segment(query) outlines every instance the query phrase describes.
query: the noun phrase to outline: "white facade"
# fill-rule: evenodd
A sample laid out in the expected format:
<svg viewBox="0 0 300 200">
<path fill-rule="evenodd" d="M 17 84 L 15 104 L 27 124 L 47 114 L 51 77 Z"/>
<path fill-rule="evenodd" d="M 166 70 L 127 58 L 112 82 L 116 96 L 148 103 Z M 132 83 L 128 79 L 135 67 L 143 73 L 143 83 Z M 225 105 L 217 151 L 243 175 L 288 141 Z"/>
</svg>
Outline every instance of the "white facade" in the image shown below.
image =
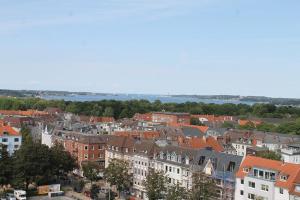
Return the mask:
<svg viewBox="0 0 300 200">
<path fill-rule="evenodd" d="M 283 161 L 289 163 L 300 164 L 300 148 L 297 148 L 290 147 L 282 149 L 281 150 L 281 154 Z"/>
<path fill-rule="evenodd" d="M 22 141 L 22 136 L 20 135 L 12 136 L 14 135 L 2 135 L 4 136 L 0 136 L 0 144 L 1 144 L 5 145 L 10 156 L 17 150 L 20 148 Z"/>
<path fill-rule="evenodd" d="M 145 188 L 144 188 L 143 184 L 149 172 L 149 167 L 151 167 L 151 161 L 147 156 L 141 155 L 134 155 L 133 158 L 133 188 L 135 192 L 136 197 L 138 197 L 142 199 L 147 199 L 145 192 Z"/>
<path fill-rule="evenodd" d="M 42 144 L 46 145 L 50 148 L 53 146 L 52 135 L 48 132 L 47 125 L 45 129 L 42 133 Z"/>
<path fill-rule="evenodd" d="M 248 147 L 252 147 L 251 146 L 250 144 L 238 143 L 232 143 L 232 145 L 236 151 L 237 154 L 236 155 L 245 157 L 246 156 L 246 152 Z"/>
</svg>

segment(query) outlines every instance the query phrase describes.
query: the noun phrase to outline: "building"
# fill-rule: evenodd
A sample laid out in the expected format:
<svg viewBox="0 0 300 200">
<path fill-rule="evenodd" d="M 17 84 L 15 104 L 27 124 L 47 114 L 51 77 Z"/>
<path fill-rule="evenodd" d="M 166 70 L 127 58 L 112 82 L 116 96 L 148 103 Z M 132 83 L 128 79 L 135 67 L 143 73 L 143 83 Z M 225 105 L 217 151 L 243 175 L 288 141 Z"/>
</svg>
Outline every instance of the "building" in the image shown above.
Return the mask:
<svg viewBox="0 0 300 200">
<path fill-rule="evenodd" d="M 70 154 L 74 156 L 76 159 L 79 165 L 82 166 L 83 162 L 89 162 L 87 161 L 98 163 L 99 167 L 104 168 L 105 164 L 105 152 L 106 146 L 109 136 L 105 135 L 101 135 L 89 134 L 78 132 L 70 131 L 56 130 L 53 132 L 52 139 L 53 143 L 57 142 L 62 143 L 66 151 L 70 152 Z"/>
<path fill-rule="evenodd" d="M 164 123 L 167 125 L 176 125 L 180 124 L 181 125 L 190 125 L 190 122 L 191 118 L 189 113 L 180 113 L 162 112 L 155 112 L 153 113 L 152 114 L 152 120 L 153 122 Z"/>
<path fill-rule="evenodd" d="M 5 145 L 10 156 L 17 150 L 20 148 L 22 141 L 22 136 L 20 133 L 10 126 L 6 125 L 1 125 L 0 128 L 0 144 Z"/>
<path fill-rule="evenodd" d="M 235 199 L 241 200 L 246 199 L 278 200 L 296 200 L 300 199 L 300 165 L 281 162 L 281 161 L 270 160 L 262 158 L 251 156 L 247 156 L 243 161 L 236 175 L 236 182 Z"/>
<path fill-rule="evenodd" d="M 291 144 L 289 145 L 288 146 L 288 147 L 281 149 L 281 156 L 284 162 L 298 164 L 300 164 L 300 144 Z"/>
</svg>

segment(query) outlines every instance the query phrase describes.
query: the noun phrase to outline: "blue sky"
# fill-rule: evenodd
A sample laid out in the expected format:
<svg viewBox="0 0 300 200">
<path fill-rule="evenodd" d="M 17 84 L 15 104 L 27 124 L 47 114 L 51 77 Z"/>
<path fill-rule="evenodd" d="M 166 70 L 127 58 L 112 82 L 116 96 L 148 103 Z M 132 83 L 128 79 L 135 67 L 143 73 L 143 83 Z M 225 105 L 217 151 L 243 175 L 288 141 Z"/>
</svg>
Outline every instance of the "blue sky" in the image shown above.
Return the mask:
<svg viewBox="0 0 300 200">
<path fill-rule="evenodd" d="M 260 95 L 276 97 L 300 97 L 300 22 L 300 0 L 184 0 L 28 0 L 24 1 L 0 0 L 0 68 L 1 72 L 0 88 L 19 89 L 41 89 L 79 91 L 166 94 L 223 94 Z"/>
</svg>

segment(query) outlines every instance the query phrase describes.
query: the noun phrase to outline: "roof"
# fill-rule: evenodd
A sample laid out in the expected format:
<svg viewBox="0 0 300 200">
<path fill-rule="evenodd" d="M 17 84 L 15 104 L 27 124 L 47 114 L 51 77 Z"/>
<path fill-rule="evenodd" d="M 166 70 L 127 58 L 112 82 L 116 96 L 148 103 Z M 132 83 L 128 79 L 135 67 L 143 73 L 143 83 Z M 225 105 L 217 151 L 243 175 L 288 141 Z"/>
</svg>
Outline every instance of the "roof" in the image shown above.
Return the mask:
<svg viewBox="0 0 300 200">
<path fill-rule="evenodd" d="M 190 114 L 188 113 L 184 113 L 170 112 L 153 112 L 153 114 L 169 115 L 174 115 L 179 116 L 186 115 L 190 116 Z"/>
<path fill-rule="evenodd" d="M 248 167 L 252 168 L 255 167 L 277 171 L 280 174 L 288 175 L 288 177 L 287 181 L 281 181 L 279 176 L 276 176 L 276 181 L 275 186 L 287 189 L 290 192 L 294 192 L 295 186 L 296 184 L 300 184 L 300 165 L 298 164 L 285 163 L 281 161 L 271 160 L 263 158 L 251 156 L 246 156 L 246 157 L 242 163 L 236 175 L 239 178 L 244 178 L 248 173 L 243 172 L 243 168 Z"/>
<path fill-rule="evenodd" d="M 198 136 L 202 135 L 207 132 L 207 131 L 209 128 L 208 126 L 204 126 L 188 125 L 183 125 L 182 128 L 184 135 L 189 136 Z"/>
<path fill-rule="evenodd" d="M 206 137 L 208 138 L 202 137 L 193 137 L 191 138 L 185 138 L 181 144 L 181 146 L 189 147 L 194 149 L 198 149 L 211 148 L 216 151 L 219 152 L 225 151 L 221 144 L 219 144 L 219 143 L 215 138 L 211 137 Z"/>
<path fill-rule="evenodd" d="M 21 134 L 10 126 L 6 125 L 4 126 L 0 126 L 0 137 L 7 135 L 8 136 L 20 136 Z"/>
</svg>

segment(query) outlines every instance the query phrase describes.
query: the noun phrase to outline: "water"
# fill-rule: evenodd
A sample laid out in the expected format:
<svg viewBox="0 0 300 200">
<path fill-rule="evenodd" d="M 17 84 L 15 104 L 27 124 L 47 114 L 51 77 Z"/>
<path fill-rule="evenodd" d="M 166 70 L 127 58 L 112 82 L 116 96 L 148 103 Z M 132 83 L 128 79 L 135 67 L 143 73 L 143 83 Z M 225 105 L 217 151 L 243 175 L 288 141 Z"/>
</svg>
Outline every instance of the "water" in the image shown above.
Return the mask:
<svg viewBox="0 0 300 200">
<path fill-rule="evenodd" d="M 230 100 L 210 99 L 202 99 L 194 97 L 176 97 L 165 95 L 156 95 L 134 94 L 106 94 L 100 95 L 96 94 L 98 95 L 71 95 L 61 96 L 55 95 L 51 96 L 51 95 L 40 97 L 49 100 L 56 100 L 77 101 L 82 101 L 80 102 L 89 101 L 114 100 L 124 101 L 131 100 L 143 100 L 141 99 L 147 100 L 151 102 L 154 102 L 155 100 L 159 100 L 163 103 L 175 103 L 196 102 L 210 103 L 221 104 L 228 103 L 237 104 L 241 104 L 239 103 L 251 105 L 255 103 L 253 102 L 236 100 L 234 99 Z"/>
</svg>

